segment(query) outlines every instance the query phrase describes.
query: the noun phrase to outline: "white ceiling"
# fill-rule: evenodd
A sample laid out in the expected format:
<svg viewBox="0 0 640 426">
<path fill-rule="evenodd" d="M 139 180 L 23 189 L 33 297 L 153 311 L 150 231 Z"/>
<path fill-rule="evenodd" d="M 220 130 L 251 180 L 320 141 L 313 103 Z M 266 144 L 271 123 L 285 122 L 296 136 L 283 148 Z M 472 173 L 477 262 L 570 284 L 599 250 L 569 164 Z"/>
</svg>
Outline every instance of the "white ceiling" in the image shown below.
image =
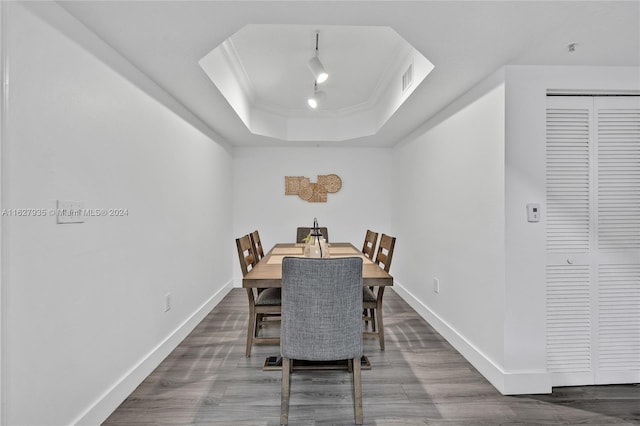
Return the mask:
<svg viewBox="0 0 640 426">
<path fill-rule="evenodd" d="M 412 132 L 430 117 L 491 73 L 507 64 L 640 66 L 640 1 L 346 1 L 237 1 L 61 1 L 62 6 L 157 83 L 232 145 L 241 146 L 307 145 L 311 142 L 287 141 L 251 134 L 197 62 L 216 46 L 248 24 L 379 26 L 390 27 L 432 62 L 436 67 L 407 100 L 376 134 L 339 142 L 312 142 L 312 145 L 391 146 Z M 295 93 L 286 91 L 281 102 L 286 105 Z M 376 47 L 363 45 L 362 53 L 366 54 Z M 577 43 L 576 52 L 568 52 L 567 45 Z M 342 53 L 354 58 L 359 51 Z M 266 52 L 256 51 L 256 59 Z M 331 48 L 340 49 L 337 42 Z"/>
</svg>

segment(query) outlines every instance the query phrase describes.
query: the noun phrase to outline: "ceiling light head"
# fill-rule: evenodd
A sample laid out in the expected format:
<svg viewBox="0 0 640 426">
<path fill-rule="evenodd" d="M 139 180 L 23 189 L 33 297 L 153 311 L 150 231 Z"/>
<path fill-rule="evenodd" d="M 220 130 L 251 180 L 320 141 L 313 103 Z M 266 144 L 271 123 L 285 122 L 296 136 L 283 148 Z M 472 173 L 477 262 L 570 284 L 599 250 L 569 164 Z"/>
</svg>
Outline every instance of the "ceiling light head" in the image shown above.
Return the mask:
<svg viewBox="0 0 640 426">
<path fill-rule="evenodd" d="M 328 74 L 324 68 L 318 57 L 319 56 L 314 56 L 309 60 L 308 65 L 317 83 L 322 83 L 327 80 Z"/>
<path fill-rule="evenodd" d="M 313 95 L 309 97 L 307 101 L 310 108 L 315 109 L 326 99 L 326 95 L 325 92 L 317 90 L 317 83 L 318 82 L 314 83 L 314 91 Z"/>
<path fill-rule="evenodd" d="M 326 99 L 326 95 L 325 92 L 321 91 L 317 91 L 307 101 L 309 106 L 313 109 L 317 109 L 320 104 Z"/>
</svg>

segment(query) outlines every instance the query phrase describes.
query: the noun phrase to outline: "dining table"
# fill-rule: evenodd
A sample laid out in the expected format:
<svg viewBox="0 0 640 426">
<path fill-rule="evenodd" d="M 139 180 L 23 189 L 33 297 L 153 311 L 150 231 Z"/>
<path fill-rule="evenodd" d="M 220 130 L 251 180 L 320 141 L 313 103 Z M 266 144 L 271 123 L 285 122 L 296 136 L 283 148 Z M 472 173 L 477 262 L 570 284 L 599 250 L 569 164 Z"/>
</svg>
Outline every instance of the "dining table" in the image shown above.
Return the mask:
<svg viewBox="0 0 640 426">
<path fill-rule="evenodd" d="M 243 288 L 280 288 L 282 284 L 282 260 L 286 257 L 304 257 L 304 243 L 276 243 L 265 255 L 243 278 L 242 282 Z M 329 258 L 352 257 L 359 257 L 363 259 L 363 286 L 372 287 L 380 287 L 393 286 L 393 277 L 370 259 L 351 243 L 339 243 L 328 243 Z M 268 370 L 281 368 L 281 356 L 268 356 L 262 369 Z M 313 362 L 296 368 L 304 369 L 308 368 L 315 369 L 334 368 L 334 366 L 326 364 L 319 366 Z M 362 360 L 362 369 L 371 369 L 367 356 L 363 355 Z M 381 302 L 383 292 L 379 290 L 378 295 Z M 345 366 L 337 366 L 342 369 Z"/>
<path fill-rule="evenodd" d="M 277 243 L 242 279 L 243 288 L 262 288 L 281 287 L 282 283 L 282 261 L 284 257 L 304 257 L 304 243 Z M 361 257 L 363 260 L 363 286 L 376 287 L 393 286 L 393 277 L 368 258 L 358 249 L 351 243 L 338 243 L 329 243 L 328 248 L 330 258 L 349 257 Z"/>
</svg>

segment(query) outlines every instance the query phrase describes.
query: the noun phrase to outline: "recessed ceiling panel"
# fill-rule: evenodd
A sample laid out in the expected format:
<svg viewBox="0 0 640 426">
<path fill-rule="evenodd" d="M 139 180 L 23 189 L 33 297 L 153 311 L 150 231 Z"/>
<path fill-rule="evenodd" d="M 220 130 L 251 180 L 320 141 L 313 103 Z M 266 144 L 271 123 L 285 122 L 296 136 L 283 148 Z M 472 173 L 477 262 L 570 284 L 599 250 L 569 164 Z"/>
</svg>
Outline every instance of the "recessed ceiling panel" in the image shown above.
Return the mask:
<svg viewBox="0 0 640 426">
<path fill-rule="evenodd" d="M 290 141 L 341 141 L 375 134 L 409 96 L 435 66 L 390 27 L 298 25 L 252 25 L 245 26 L 211 51 L 199 61 L 200 65 L 252 133 Z M 309 60 L 317 55 L 330 77 L 324 82 L 318 84 L 308 65 Z M 307 100 L 316 92 L 324 92 L 315 109 L 309 107 Z"/>
</svg>

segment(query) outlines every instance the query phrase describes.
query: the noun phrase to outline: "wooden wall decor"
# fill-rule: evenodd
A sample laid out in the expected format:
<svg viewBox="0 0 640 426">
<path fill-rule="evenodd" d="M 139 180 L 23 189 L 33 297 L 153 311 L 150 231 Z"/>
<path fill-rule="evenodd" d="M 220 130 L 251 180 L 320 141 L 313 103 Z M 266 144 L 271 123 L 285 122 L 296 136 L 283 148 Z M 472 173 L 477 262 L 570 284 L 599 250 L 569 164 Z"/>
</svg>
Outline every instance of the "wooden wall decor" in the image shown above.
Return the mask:
<svg viewBox="0 0 640 426">
<path fill-rule="evenodd" d="M 341 189 L 342 181 L 338 175 L 334 174 L 318 175 L 316 183 L 312 183 L 309 178 L 302 176 L 285 176 L 285 195 L 297 195 L 302 199 L 309 202 L 327 202 L 327 193 L 337 193 Z"/>
</svg>

